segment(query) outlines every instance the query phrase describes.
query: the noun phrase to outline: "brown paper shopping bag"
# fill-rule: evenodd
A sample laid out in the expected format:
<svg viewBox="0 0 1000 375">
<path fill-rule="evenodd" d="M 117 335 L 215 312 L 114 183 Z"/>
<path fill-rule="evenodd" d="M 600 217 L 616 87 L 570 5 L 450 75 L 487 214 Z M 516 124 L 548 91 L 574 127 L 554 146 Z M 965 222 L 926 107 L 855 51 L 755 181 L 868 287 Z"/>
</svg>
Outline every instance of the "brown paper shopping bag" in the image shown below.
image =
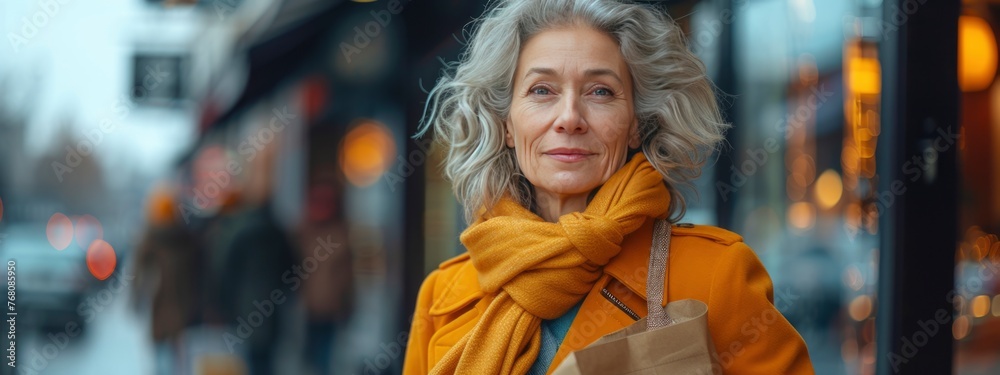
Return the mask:
<svg viewBox="0 0 1000 375">
<path fill-rule="evenodd" d="M 707 305 L 700 301 L 688 299 L 669 303 L 665 308 L 661 306 L 669 246 L 671 225 L 661 219 L 655 226 L 647 282 L 648 316 L 625 328 L 608 334 L 586 347 L 570 354 L 554 371 L 552 375 L 667 374 L 713 374 L 713 369 L 721 373 L 721 369 L 715 361 L 716 355 L 707 324 Z"/>
</svg>

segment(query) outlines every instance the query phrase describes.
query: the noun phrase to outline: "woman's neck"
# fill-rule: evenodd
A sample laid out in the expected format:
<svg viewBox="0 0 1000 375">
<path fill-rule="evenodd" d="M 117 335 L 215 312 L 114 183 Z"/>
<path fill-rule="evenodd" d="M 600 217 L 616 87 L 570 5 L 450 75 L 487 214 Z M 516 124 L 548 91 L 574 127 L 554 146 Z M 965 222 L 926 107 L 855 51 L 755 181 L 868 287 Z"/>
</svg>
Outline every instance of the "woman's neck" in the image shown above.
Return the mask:
<svg viewBox="0 0 1000 375">
<path fill-rule="evenodd" d="M 574 212 L 582 212 L 586 207 L 589 200 L 589 194 L 566 195 L 551 193 L 535 190 L 535 205 L 538 215 L 548 222 L 557 222 L 562 215 Z"/>
</svg>

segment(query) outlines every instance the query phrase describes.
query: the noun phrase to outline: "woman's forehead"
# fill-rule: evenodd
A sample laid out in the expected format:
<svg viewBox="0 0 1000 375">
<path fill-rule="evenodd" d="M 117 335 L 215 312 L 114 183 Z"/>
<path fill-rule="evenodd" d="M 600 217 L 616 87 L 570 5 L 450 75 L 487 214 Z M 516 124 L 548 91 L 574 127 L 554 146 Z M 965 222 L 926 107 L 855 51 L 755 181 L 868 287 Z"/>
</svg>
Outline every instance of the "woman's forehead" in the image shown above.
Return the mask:
<svg viewBox="0 0 1000 375">
<path fill-rule="evenodd" d="M 534 74 L 545 75 L 579 74 L 596 76 L 601 75 L 610 75 L 624 81 L 624 74 L 627 74 L 627 66 L 616 41 L 608 35 L 592 28 L 576 26 L 543 31 L 528 39 L 522 49 L 518 61 L 518 79 Z"/>
</svg>

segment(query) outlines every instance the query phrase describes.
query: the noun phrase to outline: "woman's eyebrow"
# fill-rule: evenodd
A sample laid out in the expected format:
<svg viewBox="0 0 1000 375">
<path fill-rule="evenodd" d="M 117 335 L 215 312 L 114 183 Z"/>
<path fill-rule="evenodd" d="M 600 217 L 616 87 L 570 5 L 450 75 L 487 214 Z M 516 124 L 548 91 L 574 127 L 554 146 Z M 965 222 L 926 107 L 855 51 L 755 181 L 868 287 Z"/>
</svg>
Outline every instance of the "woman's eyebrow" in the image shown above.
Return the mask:
<svg viewBox="0 0 1000 375">
<path fill-rule="evenodd" d="M 534 67 L 529 69 L 526 73 L 522 79 L 524 79 L 533 74 L 544 75 L 556 75 L 555 70 L 551 68 L 541 67 Z"/>
<path fill-rule="evenodd" d="M 624 85 L 624 83 L 617 73 L 610 69 L 604 68 L 599 68 L 597 69 L 589 69 L 584 72 L 584 77 L 604 76 L 608 76 L 615 79 L 620 84 Z"/>
</svg>

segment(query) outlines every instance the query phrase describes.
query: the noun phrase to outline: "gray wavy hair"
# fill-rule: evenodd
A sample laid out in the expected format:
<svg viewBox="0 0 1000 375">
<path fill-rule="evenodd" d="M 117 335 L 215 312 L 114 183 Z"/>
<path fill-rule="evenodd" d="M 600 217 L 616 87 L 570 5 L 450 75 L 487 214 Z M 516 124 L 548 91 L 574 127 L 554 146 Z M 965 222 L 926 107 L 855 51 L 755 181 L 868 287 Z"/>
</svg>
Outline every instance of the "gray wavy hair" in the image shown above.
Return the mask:
<svg viewBox="0 0 1000 375">
<path fill-rule="evenodd" d="M 466 50 L 457 61 L 447 64 L 443 74 L 430 93 L 416 138 L 433 129 L 437 142 L 445 147 L 444 171 L 465 211 L 466 222 L 474 221 L 477 209 L 491 207 L 506 193 L 526 207 L 533 207 L 532 189 L 519 169 L 513 149 L 506 148 L 504 123 L 508 116 L 512 100 L 513 77 L 521 47 L 529 38 L 545 30 L 576 25 L 586 25 L 606 33 L 616 40 L 633 79 L 634 111 L 638 119 L 643 151 L 656 170 L 660 172 L 671 194 L 671 221 L 679 220 L 687 206 L 677 187 L 690 186 L 708 157 L 720 144 L 729 125 L 722 120 L 712 84 L 708 79 L 704 64 L 688 49 L 681 29 L 663 12 L 650 6 L 609 0 L 499 0 L 474 24 Z"/>
</svg>

